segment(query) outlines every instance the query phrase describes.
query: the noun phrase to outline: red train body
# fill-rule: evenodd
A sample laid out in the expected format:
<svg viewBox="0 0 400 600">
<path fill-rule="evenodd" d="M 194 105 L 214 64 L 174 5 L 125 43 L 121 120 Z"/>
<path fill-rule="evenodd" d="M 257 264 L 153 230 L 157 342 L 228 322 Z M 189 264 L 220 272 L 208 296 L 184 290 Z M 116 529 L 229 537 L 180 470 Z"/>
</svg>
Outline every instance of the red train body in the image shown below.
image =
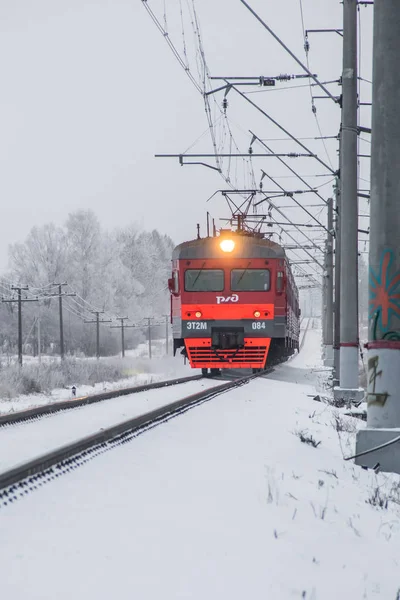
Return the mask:
<svg viewBox="0 0 400 600">
<path fill-rule="evenodd" d="M 183 347 L 183 354 L 187 356 L 192 368 L 201 368 L 204 374 L 208 369 L 217 370 L 224 368 L 251 368 L 255 371 L 265 368 L 266 364 L 292 353 L 299 348 L 299 308 L 298 293 L 290 267 L 283 248 L 260 235 L 241 230 L 236 232 L 222 231 L 220 236 L 197 239 L 180 244 L 173 250 L 172 267 L 172 278 L 168 280 L 171 297 L 171 317 L 175 353 L 178 348 Z"/>
</svg>

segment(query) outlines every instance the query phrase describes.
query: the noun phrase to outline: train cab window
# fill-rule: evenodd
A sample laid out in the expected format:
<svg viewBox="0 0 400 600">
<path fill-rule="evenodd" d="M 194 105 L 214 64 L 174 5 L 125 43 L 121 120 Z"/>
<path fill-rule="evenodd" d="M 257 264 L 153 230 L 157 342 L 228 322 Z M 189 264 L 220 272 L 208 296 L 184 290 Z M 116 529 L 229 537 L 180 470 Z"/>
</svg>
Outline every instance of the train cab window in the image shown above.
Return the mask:
<svg viewBox="0 0 400 600">
<path fill-rule="evenodd" d="M 224 271 L 215 269 L 189 269 L 185 271 L 185 291 L 194 292 L 220 292 L 224 290 Z"/>
<path fill-rule="evenodd" d="M 231 272 L 231 291 L 268 291 L 270 288 L 270 271 L 267 269 L 233 269 Z"/>
</svg>

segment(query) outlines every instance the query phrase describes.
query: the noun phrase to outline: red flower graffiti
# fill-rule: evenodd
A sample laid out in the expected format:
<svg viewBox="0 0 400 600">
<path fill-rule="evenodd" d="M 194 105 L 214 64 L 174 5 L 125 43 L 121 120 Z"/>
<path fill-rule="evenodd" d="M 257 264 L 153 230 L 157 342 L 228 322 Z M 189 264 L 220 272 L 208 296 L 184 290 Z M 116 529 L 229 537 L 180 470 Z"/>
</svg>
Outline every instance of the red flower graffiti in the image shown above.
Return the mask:
<svg viewBox="0 0 400 600">
<path fill-rule="evenodd" d="M 388 331 L 390 319 L 393 313 L 400 318 L 400 290 L 398 289 L 400 285 L 400 271 L 395 272 L 391 277 L 390 270 L 393 259 L 393 253 L 389 250 L 384 252 L 381 261 L 379 274 L 376 274 L 370 266 L 369 281 L 370 298 L 369 301 L 371 318 L 374 314 L 379 313 L 380 327 L 383 332 Z"/>
</svg>

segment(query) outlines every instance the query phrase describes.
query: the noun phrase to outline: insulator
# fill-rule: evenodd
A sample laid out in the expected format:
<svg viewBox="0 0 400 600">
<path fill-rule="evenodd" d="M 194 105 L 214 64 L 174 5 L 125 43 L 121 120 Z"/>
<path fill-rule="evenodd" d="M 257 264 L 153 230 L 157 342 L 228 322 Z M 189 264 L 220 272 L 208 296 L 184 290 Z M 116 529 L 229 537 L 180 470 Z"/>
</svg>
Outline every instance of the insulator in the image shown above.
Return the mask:
<svg viewBox="0 0 400 600">
<path fill-rule="evenodd" d="M 305 40 L 304 47 L 305 52 L 308 53 L 310 48 L 309 42 L 307 37 Z"/>
<path fill-rule="evenodd" d="M 228 106 L 228 103 L 227 98 L 224 98 L 222 104 L 222 106 L 224 110 L 225 112 Z"/>
<path fill-rule="evenodd" d="M 253 150 L 251 146 L 250 145 L 248 152 L 250 155 L 253 154 Z"/>
<path fill-rule="evenodd" d="M 315 113 L 316 115 L 317 111 L 315 104 L 313 102 L 312 107 L 312 111 L 314 115 Z"/>
</svg>

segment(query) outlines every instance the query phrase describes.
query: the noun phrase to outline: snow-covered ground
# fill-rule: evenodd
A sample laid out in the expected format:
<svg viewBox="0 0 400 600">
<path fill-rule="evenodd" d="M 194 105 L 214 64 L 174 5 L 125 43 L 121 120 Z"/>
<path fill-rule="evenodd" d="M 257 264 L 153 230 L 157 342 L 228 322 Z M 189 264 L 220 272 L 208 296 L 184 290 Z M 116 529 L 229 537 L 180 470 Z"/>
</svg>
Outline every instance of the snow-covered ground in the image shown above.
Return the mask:
<svg viewBox="0 0 400 600">
<path fill-rule="evenodd" d="M 155 358 L 151 360 L 147 359 L 142 359 L 138 361 L 136 366 L 131 364 L 127 365 L 127 371 L 131 371 L 132 375 L 114 382 L 103 382 L 90 385 L 77 385 L 76 397 L 81 397 L 98 393 L 143 385 L 154 382 L 170 379 L 176 377 L 183 377 L 201 373 L 201 370 L 192 370 L 188 364 L 184 365 L 182 356 Z M 12 399 L 0 398 L 0 415 L 23 410 L 56 402 L 68 400 L 73 398 L 71 389 L 75 382 L 71 381 L 71 386 L 67 388 L 58 388 L 53 390 L 49 393 L 39 393 L 24 395 Z M 93 360 L 90 357 L 83 360 Z"/>
<path fill-rule="evenodd" d="M 327 405 L 313 400 L 316 392 L 324 391 L 327 374 L 320 361 L 320 331 L 310 326 L 302 352 L 270 374 L 202 405 L 102 455 L 73 472 L 41 488 L 21 500 L 0 510 L 0 570 L 2 596 L 13 600 L 128 599 L 154 600 L 267 599 L 345 600 L 374 599 L 395 600 L 400 584 L 400 539 L 399 478 L 363 470 L 342 459 L 354 449 L 354 430 L 364 423 L 342 415 Z M 317 448 L 300 440 L 313 438 Z"/>
<path fill-rule="evenodd" d="M 180 399 L 184 397 L 221 384 L 221 381 L 204 379 L 168 387 L 145 391 L 135 394 L 117 397 L 101 402 L 79 407 L 67 412 L 52 413 L 38 420 L 13 424 L 0 428 L 0 473 L 29 460 L 37 457 L 86 436 L 96 433 L 103 428 L 112 426 Z"/>
</svg>

